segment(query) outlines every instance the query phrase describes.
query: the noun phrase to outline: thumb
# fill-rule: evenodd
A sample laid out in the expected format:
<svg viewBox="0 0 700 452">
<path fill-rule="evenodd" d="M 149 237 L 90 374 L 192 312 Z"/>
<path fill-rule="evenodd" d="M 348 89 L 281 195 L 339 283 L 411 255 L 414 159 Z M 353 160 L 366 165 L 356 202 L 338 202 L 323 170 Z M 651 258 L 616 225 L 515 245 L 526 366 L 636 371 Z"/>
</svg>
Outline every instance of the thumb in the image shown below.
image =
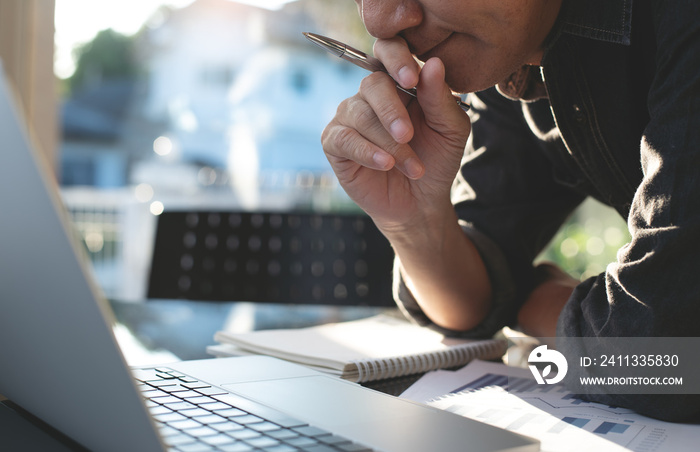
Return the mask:
<svg viewBox="0 0 700 452">
<path fill-rule="evenodd" d="M 445 66 L 439 58 L 431 58 L 424 65 L 420 73 L 419 82 L 417 86 L 418 99 L 424 114 L 426 123 L 437 132 L 444 134 L 462 132 L 470 126 L 467 114 L 460 108 L 455 97 L 445 81 Z"/>
</svg>

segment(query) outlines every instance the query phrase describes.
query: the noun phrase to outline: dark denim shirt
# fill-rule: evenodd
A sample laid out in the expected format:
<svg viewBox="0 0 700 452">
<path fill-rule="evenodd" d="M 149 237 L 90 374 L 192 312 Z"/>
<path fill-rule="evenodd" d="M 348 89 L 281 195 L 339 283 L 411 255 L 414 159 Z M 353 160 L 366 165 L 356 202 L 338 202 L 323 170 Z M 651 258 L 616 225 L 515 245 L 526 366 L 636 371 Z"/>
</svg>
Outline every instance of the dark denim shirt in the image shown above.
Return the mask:
<svg viewBox="0 0 700 452">
<path fill-rule="evenodd" d="M 538 100 L 508 99 L 493 89 L 471 95 L 473 127 L 460 173 L 455 182 L 452 198 L 462 225 L 479 250 L 489 272 L 494 292 L 492 310 L 484 321 L 472 331 L 453 334 L 470 337 L 489 336 L 505 325 L 514 325 L 518 310 L 538 280 L 533 261 L 576 207 L 589 196 L 615 208 L 627 220 L 632 239 L 603 273 L 580 283 L 559 317 L 556 335 L 577 337 L 700 336 L 700 2 L 696 0 L 564 0 L 559 18 L 547 42 L 538 80 L 547 90 L 527 89 L 522 92 L 546 94 Z M 680 396 L 590 395 L 591 400 L 629 407 L 647 415 L 669 420 L 684 419 L 700 413 L 700 395 Z M 395 296 L 401 309 L 419 323 L 438 328 L 424 315 L 396 272 Z"/>
</svg>

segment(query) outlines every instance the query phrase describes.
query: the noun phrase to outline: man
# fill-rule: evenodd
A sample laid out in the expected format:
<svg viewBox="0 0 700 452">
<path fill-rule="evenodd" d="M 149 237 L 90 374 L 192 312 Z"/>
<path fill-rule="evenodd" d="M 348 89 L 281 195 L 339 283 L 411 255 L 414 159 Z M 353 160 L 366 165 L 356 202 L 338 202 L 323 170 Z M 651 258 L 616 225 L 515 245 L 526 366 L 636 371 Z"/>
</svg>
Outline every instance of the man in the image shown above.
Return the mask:
<svg viewBox="0 0 700 452">
<path fill-rule="evenodd" d="M 518 324 L 525 332 L 542 337 L 567 336 L 579 337 L 700 336 L 700 176 L 700 3 L 693 1 L 619 0 L 356 0 L 368 32 L 377 38 L 374 51 L 394 80 L 382 73 L 372 73 L 363 82 L 357 95 L 343 102 L 322 137 L 325 152 L 343 187 L 352 199 L 370 215 L 397 251 L 396 295 L 400 308 L 417 321 L 457 336 L 489 336 L 505 325 Z M 572 211 L 589 195 L 615 208 L 628 222 L 632 238 L 603 274 L 580 283 L 551 264 L 534 266 L 532 262 Z M 623 405 L 662 419 L 679 420 L 700 413 L 697 396 L 596 396 L 591 400 Z M 470 94 L 471 114 L 466 116 L 455 102 L 452 91 Z M 419 90 L 415 100 L 396 90 L 395 83 Z"/>
</svg>

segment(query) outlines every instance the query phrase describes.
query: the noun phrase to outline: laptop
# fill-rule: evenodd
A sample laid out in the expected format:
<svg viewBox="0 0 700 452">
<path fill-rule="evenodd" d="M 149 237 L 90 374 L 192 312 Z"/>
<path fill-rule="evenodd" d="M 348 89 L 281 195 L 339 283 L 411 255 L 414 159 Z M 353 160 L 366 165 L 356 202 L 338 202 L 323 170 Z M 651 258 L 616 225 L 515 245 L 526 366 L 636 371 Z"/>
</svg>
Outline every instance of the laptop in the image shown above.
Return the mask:
<svg viewBox="0 0 700 452">
<path fill-rule="evenodd" d="M 28 141 L 0 69 L 0 286 L 2 305 L 0 316 L 0 392 L 20 410 L 71 440 L 70 445 L 96 451 L 295 450 L 464 451 L 525 451 L 540 450 L 538 441 L 463 417 L 377 392 L 297 365 L 267 357 L 240 357 L 178 362 L 166 366 L 129 368 L 113 335 L 114 316 L 91 275 L 86 257 L 76 238 L 52 175 Z"/>
</svg>

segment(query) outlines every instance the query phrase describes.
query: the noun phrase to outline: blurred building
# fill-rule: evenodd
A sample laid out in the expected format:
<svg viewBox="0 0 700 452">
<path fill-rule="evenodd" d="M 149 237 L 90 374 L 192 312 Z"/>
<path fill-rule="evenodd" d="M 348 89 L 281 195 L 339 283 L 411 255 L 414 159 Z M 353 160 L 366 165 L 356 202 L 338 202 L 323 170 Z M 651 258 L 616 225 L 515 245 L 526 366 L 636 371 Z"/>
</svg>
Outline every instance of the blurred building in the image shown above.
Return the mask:
<svg viewBox="0 0 700 452">
<path fill-rule="evenodd" d="M 124 142 L 125 129 L 135 81 L 123 79 L 106 81 L 82 89 L 64 102 L 61 109 L 62 131 L 60 178 L 62 186 L 92 186 L 104 188 L 126 186 L 128 154 L 125 149 Z"/>
<path fill-rule="evenodd" d="M 172 148 L 169 158 L 187 163 L 224 169 L 235 187 L 252 190 L 296 181 L 300 172 L 318 178 L 331 171 L 320 145 L 320 136 L 324 126 L 332 117 L 341 100 L 355 93 L 361 79 L 366 73 L 339 60 L 334 60 L 306 42 L 300 32 L 316 28 L 299 3 L 292 3 L 279 10 L 273 11 L 224 0 L 197 0 L 188 7 L 172 11 L 163 11 L 152 22 L 139 43 L 148 79 L 144 113 L 149 120 L 167 124 L 164 133 Z"/>
<path fill-rule="evenodd" d="M 142 299 L 149 264 L 156 216 L 165 209 L 191 208 L 230 209 L 279 209 L 348 207 L 348 200 L 337 185 L 320 143 L 321 133 L 343 99 L 355 93 L 365 72 L 325 53 L 306 41 L 301 31 L 321 31 L 306 14 L 302 0 L 273 11 L 228 0 L 197 0 L 182 9 L 160 9 L 134 39 L 139 67 L 138 76 L 126 81 L 95 77 L 63 103 L 62 178 L 64 197 L 88 252 L 101 285 L 108 296 L 124 299 Z"/>
</svg>

